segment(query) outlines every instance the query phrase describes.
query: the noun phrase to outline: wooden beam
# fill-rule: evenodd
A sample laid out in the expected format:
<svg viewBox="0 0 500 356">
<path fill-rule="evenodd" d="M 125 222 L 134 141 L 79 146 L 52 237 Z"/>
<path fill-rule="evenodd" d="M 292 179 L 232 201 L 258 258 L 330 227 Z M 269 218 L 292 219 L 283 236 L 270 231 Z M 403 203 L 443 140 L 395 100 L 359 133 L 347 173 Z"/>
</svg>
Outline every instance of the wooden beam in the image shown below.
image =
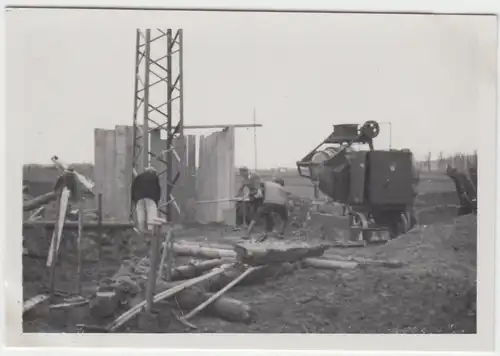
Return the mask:
<svg viewBox="0 0 500 356">
<path fill-rule="evenodd" d="M 215 125 L 183 125 L 184 129 L 214 129 L 235 128 L 248 128 L 259 127 L 263 127 L 263 125 L 261 124 L 225 124 L 227 125 L 221 124 L 217 124 Z"/>
<path fill-rule="evenodd" d="M 115 168 L 114 173 L 115 189 L 114 193 L 115 197 L 115 209 L 113 218 L 114 218 L 120 221 L 128 221 L 130 214 L 130 206 L 131 172 L 131 166 L 127 160 L 130 157 L 127 157 L 127 126 L 117 125 L 115 128 Z"/>
<path fill-rule="evenodd" d="M 28 201 L 23 202 L 23 211 L 31 211 L 36 209 L 44 205 L 54 201 L 57 200 L 57 195 L 55 192 L 51 191 L 51 192 L 46 193 Z"/>
</svg>

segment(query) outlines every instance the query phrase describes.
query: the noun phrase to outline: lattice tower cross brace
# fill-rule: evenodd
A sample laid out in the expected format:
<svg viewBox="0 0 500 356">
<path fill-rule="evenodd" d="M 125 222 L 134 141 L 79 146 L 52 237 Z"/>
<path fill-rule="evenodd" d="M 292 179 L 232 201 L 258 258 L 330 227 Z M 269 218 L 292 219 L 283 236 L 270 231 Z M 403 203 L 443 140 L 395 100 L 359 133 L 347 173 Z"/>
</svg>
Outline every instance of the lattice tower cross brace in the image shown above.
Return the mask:
<svg viewBox="0 0 500 356">
<path fill-rule="evenodd" d="M 183 78 L 182 74 L 183 52 L 182 30 L 171 31 L 172 29 L 163 30 L 159 29 L 153 30 L 149 29 L 143 30 L 138 29 L 136 35 L 136 54 L 133 127 L 133 157 L 132 170 L 134 176 L 154 161 L 162 168 L 158 173 L 161 179 L 165 179 L 166 191 L 163 195 L 164 199 L 159 208 L 166 216 L 168 221 L 172 221 L 172 204 L 179 210 L 178 205 L 172 193 L 176 182 L 180 174 L 172 175 L 173 160 L 184 163 L 175 150 L 174 141 L 177 137 L 183 136 Z M 157 133 L 162 131 L 167 133 L 166 146 L 159 157 L 151 148 L 151 137 L 153 132 Z M 178 110 L 173 111 L 173 103 L 178 100 L 179 104 Z"/>
</svg>

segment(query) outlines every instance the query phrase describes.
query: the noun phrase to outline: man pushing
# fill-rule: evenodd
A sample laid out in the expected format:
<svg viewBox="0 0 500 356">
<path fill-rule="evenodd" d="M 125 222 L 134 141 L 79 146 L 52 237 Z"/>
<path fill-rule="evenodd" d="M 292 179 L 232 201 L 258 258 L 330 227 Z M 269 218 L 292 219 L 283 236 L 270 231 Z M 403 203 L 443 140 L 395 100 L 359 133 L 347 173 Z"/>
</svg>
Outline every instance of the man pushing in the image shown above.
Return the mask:
<svg viewBox="0 0 500 356">
<path fill-rule="evenodd" d="M 282 225 L 280 235 L 283 239 L 288 220 L 288 194 L 284 188 L 284 180 L 280 178 L 277 178 L 272 181 L 267 181 L 260 184 L 254 199 L 257 201 L 257 210 L 252 219 L 247 231 L 247 237 L 249 237 L 259 217 L 265 218 L 265 234 L 258 242 L 266 241 L 268 233 L 273 231 L 274 227 L 274 223 L 273 212 L 279 215 L 282 221 Z"/>
<path fill-rule="evenodd" d="M 249 219 L 256 211 L 256 207 L 253 203 L 254 199 L 253 198 L 258 190 L 261 179 L 257 172 L 252 172 L 246 167 L 241 167 L 239 170 L 240 175 L 242 178 L 242 183 L 238 191 L 237 196 L 244 198 L 246 198 L 242 201 L 238 201 L 236 205 L 237 211 L 237 226 L 245 225 L 249 223 Z"/>
</svg>

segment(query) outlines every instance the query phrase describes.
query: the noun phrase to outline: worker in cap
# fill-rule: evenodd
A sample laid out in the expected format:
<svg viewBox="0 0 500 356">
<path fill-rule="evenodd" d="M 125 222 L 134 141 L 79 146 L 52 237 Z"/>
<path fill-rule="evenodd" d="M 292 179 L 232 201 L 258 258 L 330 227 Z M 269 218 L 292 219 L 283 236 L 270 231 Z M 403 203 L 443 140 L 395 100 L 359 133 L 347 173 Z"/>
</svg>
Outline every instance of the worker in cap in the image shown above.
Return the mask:
<svg viewBox="0 0 500 356">
<path fill-rule="evenodd" d="M 247 230 L 247 237 L 249 238 L 257 220 L 261 217 L 265 219 L 265 234 L 258 242 L 266 241 L 268 234 L 274 230 L 274 219 L 273 215 L 276 214 L 281 218 L 282 222 L 280 237 L 283 238 L 286 227 L 288 223 L 288 216 L 289 204 L 288 202 L 289 196 L 284 187 L 284 180 L 281 178 L 277 178 L 273 181 L 266 181 L 259 184 L 258 192 L 255 194 L 255 198 L 259 203 L 257 209 Z"/>
<path fill-rule="evenodd" d="M 155 168 L 150 165 L 145 168 L 143 172 L 137 175 L 133 180 L 131 188 L 131 198 L 132 202 L 135 206 L 137 228 L 140 231 L 152 230 L 154 226 L 159 224 L 161 219 L 158 218 L 158 204 L 161 198 L 161 188 L 158 175 Z"/>
<path fill-rule="evenodd" d="M 254 197 L 258 189 L 258 186 L 260 182 L 260 175 L 256 172 L 251 172 L 245 165 L 239 169 L 239 174 L 242 178 L 242 182 L 237 194 L 238 197 L 242 198 L 242 201 L 238 201 L 236 206 L 237 212 L 237 226 L 245 225 L 250 223 L 251 217 L 256 211 L 256 204 L 259 202 L 254 199 Z"/>
</svg>

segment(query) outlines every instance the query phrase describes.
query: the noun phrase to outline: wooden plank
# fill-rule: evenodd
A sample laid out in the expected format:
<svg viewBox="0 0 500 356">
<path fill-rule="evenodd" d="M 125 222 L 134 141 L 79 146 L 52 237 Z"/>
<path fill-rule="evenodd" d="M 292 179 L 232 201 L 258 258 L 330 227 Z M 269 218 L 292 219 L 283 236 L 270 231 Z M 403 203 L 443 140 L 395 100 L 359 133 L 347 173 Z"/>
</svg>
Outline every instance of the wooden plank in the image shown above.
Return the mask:
<svg viewBox="0 0 500 356">
<path fill-rule="evenodd" d="M 218 148 L 220 152 L 217 157 L 220 162 L 218 171 L 219 181 L 224 182 L 224 184 L 220 186 L 219 195 L 218 193 L 220 199 L 227 199 L 236 195 L 234 159 L 234 128 L 229 128 L 226 130 L 218 133 L 219 139 L 218 144 Z M 219 220 L 229 225 L 235 225 L 235 213 L 232 211 L 235 210 L 235 201 L 228 200 L 219 203 Z"/>
<path fill-rule="evenodd" d="M 115 206 L 114 215 L 117 221 L 128 221 L 129 216 L 128 205 L 130 198 L 130 188 L 128 185 L 128 177 L 131 175 L 127 171 L 127 147 L 126 126 L 115 126 L 115 166 L 114 175 L 115 179 L 114 192 L 114 202 Z"/>
<path fill-rule="evenodd" d="M 208 189 L 206 188 L 207 184 L 207 180 L 205 179 L 208 162 L 206 162 L 206 139 L 204 135 L 199 136 L 199 166 L 197 170 L 196 177 L 196 200 L 208 200 L 209 196 Z M 207 223 L 206 210 L 206 206 L 196 206 L 196 221 L 200 223 Z"/>
<path fill-rule="evenodd" d="M 94 178 L 96 185 L 97 191 L 101 193 L 103 192 L 106 178 L 105 173 L 106 162 L 105 161 L 105 150 L 106 130 L 100 129 L 95 129 L 94 132 Z"/>
<path fill-rule="evenodd" d="M 226 194 L 228 181 L 228 177 L 224 174 L 227 154 L 226 151 L 226 136 L 224 131 L 214 133 L 215 139 L 215 146 L 211 151 L 214 156 L 216 169 L 213 173 L 214 175 L 217 194 L 215 199 L 227 199 L 228 197 Z M 220 201 L 214 204 L 214 210 L 214 215 L 215 222 L 223 222 L 225 219 L 224 212 L 223 210 L 227 208 L 227 201 Z"/>
<path fill-rule="evenodd" d="M 187 160 L 186 169 L 185 192 L 186 196 L 185 221 L 190 222 L 195 221 L 196 217 L 196 174 L 196 136 L 192 135 L 188 135 L 186 138 L 186 156 Z"/>
<path fill-rule="evenodd" d="M 103 197 L 103 215 L 105 220 L 116 220 L 117 216 L 117 212 L 119 209 L 117 198 L 115 193 L 116 189 L 115 174 L 115 166 L 116 168 L 115 159 L 116 155 L 115 146 L 115 130 L 106 130 L 105 135 L 105 172 L 104 189 L 102 193 Z"/>
<path fill-rule="evenodd" d="M 230 128 L 221 132 L 216 132 L 205 138 L 200 138 L 200 165 L 197 175 L 197 201 L 214 201 L 213 203 L 209 203 L 197 206 L 198 213 L 197 220 L 202 223 L 217 222 L 224 222 L 227 216 L 232 216 L 229 211 L 234 208 L 234 202 L 227 201 L 228 198 L 234 197 L 235 193 L 234 154 L 234 130 Z"/>
<path fill-rule="evenodd" d="M 207 185 L 208 193 L 207 191 L 208 200 L 212 199 L 218 199 L 218 191 L 217 187 L 218 183 L 218 179 L 217 150 L 217 134 L 213 132 L 207 139 L 206 156 L 207 168 L 206 175 Z M 207 218 L 207 222 L 218 222 L 217 213 L 217 203 L 210 203 L 205 206 Z"/>
</svg>

